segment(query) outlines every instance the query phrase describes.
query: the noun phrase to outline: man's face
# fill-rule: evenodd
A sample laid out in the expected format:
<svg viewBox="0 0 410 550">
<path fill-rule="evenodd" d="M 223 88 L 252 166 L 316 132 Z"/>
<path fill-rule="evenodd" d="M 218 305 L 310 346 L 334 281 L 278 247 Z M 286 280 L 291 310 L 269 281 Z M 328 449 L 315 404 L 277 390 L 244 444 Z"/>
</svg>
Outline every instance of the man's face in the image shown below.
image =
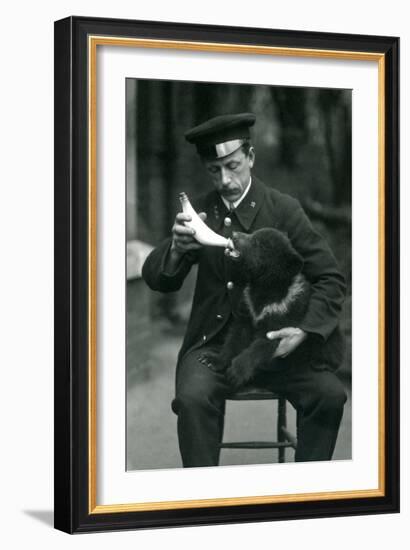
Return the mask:
<svg viewBox="0 0 410 550">
<path fill-rule="evenodd" d="M 243 152 L 242 147 L 224 158 L 215 160 L 204 160 L 204 164 L 211 178 L 216 189 L 224 198 L 230 202 L 234 202 L 240 198 L 247 187 L 250 180 L 251 172 L 254 163 L 255 155 L 252 147 L 247 155 Z"/>
</svg>

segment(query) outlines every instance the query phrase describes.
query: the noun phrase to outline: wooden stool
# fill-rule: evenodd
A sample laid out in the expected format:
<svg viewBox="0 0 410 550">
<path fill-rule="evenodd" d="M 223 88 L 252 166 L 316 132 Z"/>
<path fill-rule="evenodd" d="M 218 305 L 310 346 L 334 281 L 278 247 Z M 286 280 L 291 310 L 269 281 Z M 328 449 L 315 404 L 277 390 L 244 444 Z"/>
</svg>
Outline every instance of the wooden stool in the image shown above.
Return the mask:
<svg viewBox="0 0 410 550">
<path fill-rule="evenodd" d="M 251 449 L 265 449 L 269 448 L 278 449 L 278 462 L 281 463 L 285 462 L 285 450 L 289 447 L 296 448 L 297 442 L 296 438 L 287 429 L 286 404 L 286 399 L 274 392 L 262 388 L 252 387 L 246 387 L 228 396 L 227 399 L 232 401 L 265 400 L 278 400 L 277 427 L 277 441 L 255 441 L 233 442 L 222 442 L 219 448 Z"/>
</svg>

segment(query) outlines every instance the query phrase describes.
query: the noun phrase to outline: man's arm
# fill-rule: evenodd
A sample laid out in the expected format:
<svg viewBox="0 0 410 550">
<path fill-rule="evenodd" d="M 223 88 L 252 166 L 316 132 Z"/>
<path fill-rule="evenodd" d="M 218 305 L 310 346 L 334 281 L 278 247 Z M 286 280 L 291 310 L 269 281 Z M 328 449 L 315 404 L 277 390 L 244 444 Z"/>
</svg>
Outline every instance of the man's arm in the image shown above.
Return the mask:
<svg viewBox="0 0 410 550">
<path fill-rule="evenodd" d="M 284 214 L 284 225 L 292 244 L 304 259 L 304 273 L 311 284 L 311 296 L 308 309 L 304 319 L 298 328 L 308 333 L 315 334 L 326 340 L 336 327 L 339 322 L 346 291 L 345 280 L 339 269 L 335 258 L 324 238 L 313 228 L 308 218 L 297 200 L 291 199 L 289 203 L 289 208 Z"/>
<path fill-rule="evenodd" d="M 287 233 L 295 249 L 300 253 L 304 260 L 304 273 L 311 284 L 311 296 L 307 312 L 303 320 L 298 327 L 286 327 L 280 330 L 267 332 L 266 337 L 271 340 L 279 339 L 280 341 L 273 357 L 285 357 L 294 351 L 308 336 L 313 334 L 323 340 L 328 338 L 338 324 L 345 295 L 346 287 L 344 278 L 340 272 L 335 259 L 328 245 L 321 235 L 315 231 L 306 215 L 297 200 L 289 199 L 288 208 L 284 208 L 283 228 Z"/>
<path fill-rule="evenodd" d="M 185 278 L 189 272 L 193 264 L 198 261 L 198 253 L 202 246 L 194 238 L 194 230 L 185 226 L 184 222 L 191 219 L 189 215 L 182 213 L 177 213 L 172 230 L 172 237 L 166 240 L 150 253 L 145 262 L 142 269 L 142 276 L 150 288 L 153 290 L 164 292 L 172 292 L 180 289 Z M 206 217 L 206 213 L 199 213 L 203 221 Z"/>
<path fill-rule="evenodd" d="M 185 278 L 189 272 L 192 266 L 197 260 L 197 254 L 194 252 L 189 252 L 177 258 L 174 254 L 173 259 L 170 259 L 172 242 L 171 237 L 164 241 L 149 254 L 142 268 L 142 277 L 149 287 L 153 290 L 163 292 L 173 292 L 180 289 Z"/>
</svg>

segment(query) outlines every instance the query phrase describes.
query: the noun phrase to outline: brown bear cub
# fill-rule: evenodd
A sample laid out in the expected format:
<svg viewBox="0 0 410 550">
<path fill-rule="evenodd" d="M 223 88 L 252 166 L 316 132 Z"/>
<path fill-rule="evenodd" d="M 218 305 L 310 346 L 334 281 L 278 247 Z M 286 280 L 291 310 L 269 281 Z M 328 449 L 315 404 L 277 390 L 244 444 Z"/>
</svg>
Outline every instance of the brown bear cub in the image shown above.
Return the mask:
<svg viewBox="0 0 410 550">
<path fill-rule="evenodd" d="M 284 233 L 272 228 L 263 228 L 252 234 L 233 233 L 234 250 L 229 253 L 233 281 L 242 288 L 240 303 L 233 314 L 233 319 L 224 346 L 219 354 L 207 354 L 207 360 L 215 371 L 223 371 L 233 387 L 237 389 L 253 381 L 258 374 L 281 371 L 292 365 L 310 366 L 317 369 L 327 369 L 336 370 L 343 360 L 344 340 L 338 327 L 325 342 L 320 336 L 310 335 L 291 353 L 283 358 L 272 358 L 280 340 L 268 340 L 265 333 L 288 327 L 299 327 L 305 316 L 310 300 L 311 286 L 302 272 L 303 260 Z"/>
</svg>

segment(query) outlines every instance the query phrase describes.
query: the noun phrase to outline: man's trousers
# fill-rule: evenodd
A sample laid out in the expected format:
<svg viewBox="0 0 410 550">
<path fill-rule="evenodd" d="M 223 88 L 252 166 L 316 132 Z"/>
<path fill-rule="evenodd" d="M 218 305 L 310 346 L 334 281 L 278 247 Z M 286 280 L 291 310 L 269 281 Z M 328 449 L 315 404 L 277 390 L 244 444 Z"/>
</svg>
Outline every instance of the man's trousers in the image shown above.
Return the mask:
<svg viewBox="0 0 410 550">
<path fill-rule="evenodd" d="M 199 360 L 206 352 L 206 347 L 189 353 L 179 362 L 176 379 L 176 396 L 171 407 L 178 416 L 178 435 L 180 451 L 184 467 L 218 466 L 220 450 L 219 446 L 222 441 L 226 398 L 232 390 L 225 379 L 224 374 L 216 372 Z M 295 461 L 316 461 L 331 460 L 334 449 L 346 399 L 346 393 L 342 383 L 333 372 L 326 370 L 315 370 L 309 366 L 303 367 L 299 365 L 280 372 L 269 373 L 265 372 L 254 381 L 255 385 L 266 388 L 278 393 L 289 401 L 297 411 L 297 448 L 295 454 Z"/>
</svg>

